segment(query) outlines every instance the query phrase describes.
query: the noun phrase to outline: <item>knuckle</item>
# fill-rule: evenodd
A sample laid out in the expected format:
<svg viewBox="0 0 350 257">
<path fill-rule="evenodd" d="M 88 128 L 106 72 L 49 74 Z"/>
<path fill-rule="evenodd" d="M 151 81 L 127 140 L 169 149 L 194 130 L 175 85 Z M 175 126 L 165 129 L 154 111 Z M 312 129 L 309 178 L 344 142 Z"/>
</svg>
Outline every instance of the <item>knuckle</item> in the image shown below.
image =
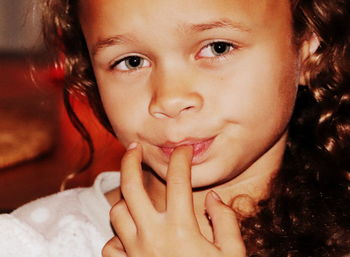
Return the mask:
<svg viewBox="0 0 350 257">
<path fill-rule="evenodd" d="M 131 165 L 136 161 L 136 159 L 134 155 L 130 152 L 127 152 L 123 157 L 121 161 L 121 165 L 122 169 L 130 168 L 128 167 Z"/>
<path fill-rule="evenodd" d="M 121 190 L 123 194 L 127 194 L 131 193 L 136 192 L 140 189 L 139 188 L 135 182 L 130 181 L 130 182 L 127 181 L 121 184 Z"/>
<path fill-rule="evenodd" d="M 168 182 L 171 183 L 171 184 L 176 186 L 178 185 L 182 186 L 181 185 L 185 184 L 185 182 L 184 178 L 181 177 L 177 175 L 172 175 L 174 176 L 169 176 Z"/>
<path fill-rule="evenodd" d="M 172 180 L 171 183 L 173 186 L 181 186 L 185 184 L 180 180 Z"/>
<path fill-rule="evenodd" d="M 187 231 L 181 228 L 176 228 L 175 230 L 174 228 L 174 233 L 176 237 L 176 238 L 181 239 L 183 239 L 187 237 L 188 236 L 187 233 L 188 235 Z"/>
<path fill-rule="evenodd" d="M 186 241 L 188 238 L 189 240 L 194 237 L 195 231 L 185 224 L 184 224 L 181 222 L 178 221 L 172 224 L 170 232 L 176 238 L 181 240 L 182 241 Z"/>
<path fill-rule="evenodd" d="M 118 201 L 116 204 L 115 203 L 112 207 L 109 212 L 110 217 L 115 216 L 118 214 L 124 209 L 125 205 L 125 201 L 124 200 L 120 200 L 122 201 Z"/>
<path fill-rule="evenodd" d="M 123 156 L 121 160 L 121 165 L 122 167 L 126 166 L 131 156 L 130 152 L 126 152 Z"/>
<path fill-rule="evenodd" d="M 157 241 L 159 241 L 159 235 L 166 235 L 162 232 L 164 232 L 164 224 L 161 217 L 157 216 L 156 218 L 150 217 L 149 221 L 148 223 L 138 227 L 137 231 L 136 231 L 138 238 L 143 239 L 140 241 L 146 241 L 150 243 L 151 244 Z"/>
<path fill-rule="evenodd" d="M 222 210 L 213 213 L 213 216 L 217 216 L 218 219 L 222 218 L 227 217 L 231 219 L 232 217 L 232 219 L 236 219 L 236 215 L 234 211 L 229 207 L 225 205 L 222 205 L 220 209 Z M 216 217 L 211 217 L 214 218 Z"/>
<path fill-rule="evenodd" d="M 154 240 L 154 233 L 149 230 L 147 230 L 139 229 L 137 232 L 138 238 L 140 238 L 142 242 L 148 242 L 152 244 L 152 242 L 156 242 L 158 240 Z"/>
</svg>

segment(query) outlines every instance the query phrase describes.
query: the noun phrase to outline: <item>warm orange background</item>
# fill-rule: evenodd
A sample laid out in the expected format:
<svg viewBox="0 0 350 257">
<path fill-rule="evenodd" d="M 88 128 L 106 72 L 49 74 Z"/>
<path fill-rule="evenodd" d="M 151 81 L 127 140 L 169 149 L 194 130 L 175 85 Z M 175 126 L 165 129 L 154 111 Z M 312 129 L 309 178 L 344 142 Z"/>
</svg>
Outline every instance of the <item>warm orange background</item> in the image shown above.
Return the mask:
<svg viewBox="0 0 350 257">
<path fill-rule="evenodd" d="M 39 158 L 4 169 L 0 169 L 0 211 L 9 211 L 33 199 L 59 191 L 60 185 L 67 174 L 77 169 L 84 159 L 84 145 L 79 135 L 75 130 L 70 123 L 63 107 L 61 87 L 57 80 L 53 84 L 53 71 L 44 67 L 38 69 L 37 76 L 38 85 L 36 87 L 30 77 L 29 68 L 29 62 L 22 56 L 16 57 L 12 56 L 10 57 L 0 58 L 0 85 L 1 99 L 19 96 L 26 98 L 36 94 L 48 93 L 52 95 L 55 102 L 55 112 L 58 115 L 52 119 L 56 121 L 57 133 L 55 137 L 56 146 L 53 151 Z M 68 184 L 68 187 L 85 186 L 91 185 L 96 175 L 102 171 L 111 170 L 118 170 L 121 156 L 124 150 L 113 137 L 100 126 L 87 106 L 83 103 L 76 101 L 74 106 L 92 134 L 94 141 L 96 150 L 95 159 L 92 165 L 85 173 L 80 175 Z"/>
</svg>

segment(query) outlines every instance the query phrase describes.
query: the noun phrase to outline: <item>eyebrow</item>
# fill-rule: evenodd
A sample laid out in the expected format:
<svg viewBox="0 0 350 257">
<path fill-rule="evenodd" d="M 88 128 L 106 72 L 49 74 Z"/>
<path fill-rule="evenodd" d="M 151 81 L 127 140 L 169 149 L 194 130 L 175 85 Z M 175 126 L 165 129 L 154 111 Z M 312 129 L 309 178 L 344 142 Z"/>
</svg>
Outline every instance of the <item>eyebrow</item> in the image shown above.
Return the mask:
<svg viewBox="0 0 350 257">
<path fill-rule="evenodd" d="M 241 23 L 235 22 L 229 19 L 225 18 L 226 19 L 222 19 L 206 23 L 193 24 L 191 23 L 180 24 L 178 27 L 178 30 L 188 34 L 192 33 L 196 33 L 203 32 L 208 30 L 220 28 L 227 29 L 231 29 L 243 32 L 249 32 L 252 30 Z M 118 35 L 112 36 L 98 40 L 94 45 L 92 49 L 92 55 L 96 55 L 101 49 L 113 46 L 127 43 L 131 42 L 136 41 L 132 36 L 128 34 Z"/>
<path fill-rule="evenodd" d="M 116 45 L 123 44 L 130 42 L 135 41 L 132 37 L 126 34 L 124 35 L 117 35 L 113 36 L 98 40 L 94 45 L 92 49 L 92 55 L 96 55 L 101 49 Z"/>
<path fill-rule="evenodd" d="M 231 19 L 226 18 L 206 23 L 194 24 L 184 24 L 179 26 L 179 29 L 185 32 L 191 33 L 194 32 L 202 32 L 208 30 L 219 28 L 227 29 L 231 29 L 243 32 L 249 32 L 252 30 L 251 29 L 241 23 L 232 21 Z"/>
</svg>

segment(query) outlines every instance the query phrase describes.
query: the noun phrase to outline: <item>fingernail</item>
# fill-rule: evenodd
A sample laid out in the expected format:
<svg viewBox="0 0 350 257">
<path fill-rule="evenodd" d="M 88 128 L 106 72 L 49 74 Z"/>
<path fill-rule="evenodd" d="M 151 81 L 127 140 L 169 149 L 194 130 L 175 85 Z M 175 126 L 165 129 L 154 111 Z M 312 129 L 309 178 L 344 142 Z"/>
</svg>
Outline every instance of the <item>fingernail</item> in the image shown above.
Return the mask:
<svg viewBox="0 0 350 257">
<path fill-rule="evenodd" d="M 131 150 L 136 148 L 138 144 L 139 143 L 134 142 L 132 143 L 128 146 L 127 150 Z"/>
<path fill-rule="evenodd" d="M 222 201 L 220 197 L 216 192 L 212 190 L 211 192 L 210 192 L 212 197 L 216 200 L 221 202 Z"/>
</svg>

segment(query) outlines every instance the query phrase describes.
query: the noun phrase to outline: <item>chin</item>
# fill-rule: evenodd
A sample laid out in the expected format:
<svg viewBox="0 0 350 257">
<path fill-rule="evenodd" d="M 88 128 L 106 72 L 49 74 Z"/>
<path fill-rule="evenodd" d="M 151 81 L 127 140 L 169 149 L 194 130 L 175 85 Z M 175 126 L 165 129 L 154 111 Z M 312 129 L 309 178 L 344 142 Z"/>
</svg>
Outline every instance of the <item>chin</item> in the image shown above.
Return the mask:
<svg viewBox="0 0 350 257">
<path fill-rule="evenodd" d="M 199 167 L 194 166 L 192 169 L 192 177 L 191 179 L 192 187 L 197 189 L 204 188 L 209 188 L 217 186 L 226 182 L 235 177 L 235 176 L 231 174 L 227 174 L 224 172 L 222 172 L 226 169 L 222 167 L 212 167 L 215 165 L 207 165 L 203 164 L 205 165 L 198 165 Z M 218 173 L 214 171 L 221 171 L 221 173 Z M 205 167 L 200 167 L 200 166 L 204 166 Z"/>
</svg>

